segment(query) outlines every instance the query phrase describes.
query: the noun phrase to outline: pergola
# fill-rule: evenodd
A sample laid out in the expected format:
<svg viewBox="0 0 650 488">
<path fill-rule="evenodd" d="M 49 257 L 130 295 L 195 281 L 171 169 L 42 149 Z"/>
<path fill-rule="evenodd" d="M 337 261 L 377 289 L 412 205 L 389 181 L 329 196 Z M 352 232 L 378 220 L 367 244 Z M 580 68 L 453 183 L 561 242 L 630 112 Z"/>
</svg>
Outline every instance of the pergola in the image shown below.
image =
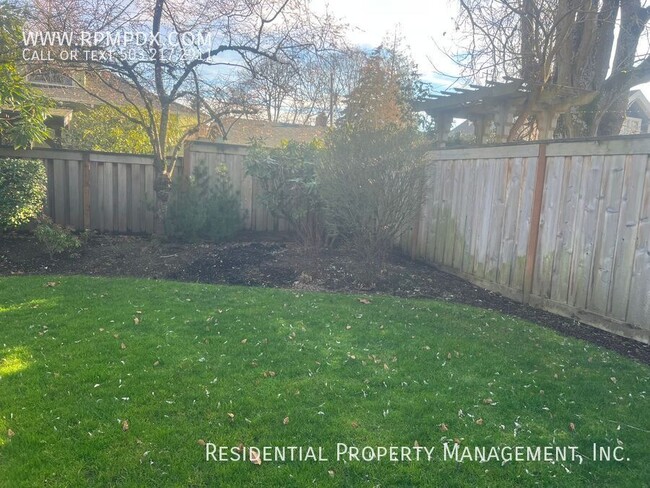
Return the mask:
<svg viewBox="0 0 650 488">
<path fill-rule="evenodd" d="M 463 118 L 473 121 L 477 143 L 481 144 L 485 142 L 486 129 L 492 121 L 495 125 L 497 142 L 505 143 L 508 139 L 515 115 L 522 112 L 524 108 L 537 119 L 538 139 L 552 139 L 558 117 L 562 113 L 567 112 L 572 107 L 586 104 L 592 101 L 597 93 L 579 88 L 548 84 L 532 84 L 516 78 L 506 78 L 505 82 L 488 81 L 486 86 L 471 85 L 467 88 L 453 88 L 454 92 L 444 91 L 432 98 L 417 101 L 413 103 L 415 111 L 423 111 L 433 117 L 438 130 L 437 139 L 438 147 L 445 147 L 453 118 Z"/>
</svg>

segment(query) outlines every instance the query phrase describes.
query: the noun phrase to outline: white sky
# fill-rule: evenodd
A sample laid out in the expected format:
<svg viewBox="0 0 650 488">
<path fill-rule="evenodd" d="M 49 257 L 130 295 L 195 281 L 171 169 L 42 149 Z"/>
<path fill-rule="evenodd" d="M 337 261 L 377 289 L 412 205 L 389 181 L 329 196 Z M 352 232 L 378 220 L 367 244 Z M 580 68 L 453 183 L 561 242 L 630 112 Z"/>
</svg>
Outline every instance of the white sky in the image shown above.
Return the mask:
<svg viewBox="0 0 650 488">
<path fill-rule="evenodd" d="M 411 55 L 417 64 L 421 75 L 427 81 L 436 81 L 446 87 L 452 80 L 444 80 L 436 76 L 432 61 L 440 71 L 454 75 L 454 66 L 435 45 L 447 49 L 454 47 L 450 38 L 454 30 L 453 18 L 457 13 L 458 0 L 370 0 L 366 1 L 354 0 L 312 0 L 311 4 L 316 12 L 324 11 L 327 5 L 333 15 L 351 26 L 349 38 L 352 43 L 368 47 L 377 47 L 387 33 L 391 35 L 397 30 L 405 40 L 405 44 L 409 46 Z M 646 96 L 650 99 L 650 83 L 639 86 Z"/>
<path fill-rule="evenodd" d="M 430 59 L 434 61 L 440 69 L 452 69 L 451 63 L 447 62 L 436 47 L 436 43 L 444 45 L 448 38 L 442 34 L 454 30 L 452 17 L 456 14 L 456 2 L 449 0 L 372 0 L 365 2 L 357 0 L 312 0 L 311 4 L 316 12 L 324 11 L 327 5 L 333 15 L 351 26 L 349 39 L 352 43 L 372 48 L 379 46 L 386 35 L 392 36 L 397 31 L 403 38 L 417 64 L 421 75 L 428 80 L 435 79 L 434 72 Z"/>
</svg>

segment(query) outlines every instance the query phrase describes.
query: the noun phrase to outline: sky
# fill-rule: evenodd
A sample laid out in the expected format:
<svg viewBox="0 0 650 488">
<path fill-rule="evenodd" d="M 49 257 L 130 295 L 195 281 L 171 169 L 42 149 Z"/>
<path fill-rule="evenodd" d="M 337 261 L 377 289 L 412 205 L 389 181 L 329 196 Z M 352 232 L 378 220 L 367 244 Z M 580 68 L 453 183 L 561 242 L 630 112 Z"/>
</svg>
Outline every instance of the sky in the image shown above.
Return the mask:
<svg viewBox="0 0 650 488">
<path fill-rule="evenodd" d="M 453 80 L 443 78 L 435 73 L 434 65 L 442 72 L 454 74 L 454 65 L 442 54 L 441 49 L 453 50 L 452 37 L 455 28 L 453 18 L 457 13 L 458 0 L 371 0 L 364 2 L 357 0 L 312 0 L 311 4 L 316 12 L 323 11 L 327 8 L 336 17 L 349 24 L 351 28 L 348 38 L 352 43 L 367 47 L 375 47 L 379 45 L 386 34 L 394 35 L 395 29 L 403 36 L 423 79 L 438 85 L 444 90 Z M 641 88 L 646 97 L 650 100 L 650 82 L 635 88 Z"/>
<path fill-rule="evenodd" d="M 447 48 L 453 47 L 448 42 L 449 37 L 443 33 L 452 32 L 454 28 L 453 17 L 456 13 L 457 2 L 450 0 L 371 0 L 367 2 L 356 0 L 312 0 L 311 5 L 316 12 L 324 11 L 327 7 L 335 17 L 350 25 L 349 42 L 369 48 L 377 47 L 387 35 L 392 37 L 396 32 L 402 36 L 424 79 L 431 81 L 437 80 L 432 63 L 432 59 L 438 68 L 446 71 L 454 68 L 445 58 L 436 45 Z"/>
</svg>

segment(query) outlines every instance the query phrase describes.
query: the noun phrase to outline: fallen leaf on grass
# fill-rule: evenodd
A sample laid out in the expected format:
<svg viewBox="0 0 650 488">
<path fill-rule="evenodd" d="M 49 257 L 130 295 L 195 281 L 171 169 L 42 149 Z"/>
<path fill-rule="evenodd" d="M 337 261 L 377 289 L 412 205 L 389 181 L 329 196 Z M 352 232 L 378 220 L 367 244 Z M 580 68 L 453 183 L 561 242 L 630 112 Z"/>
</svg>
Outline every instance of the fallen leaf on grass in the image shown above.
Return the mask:
<svg viewBox="0 0 650 488">
<path fill-rule="evenodd" d="M 442 432 L 447 432 L 449 430 L 447 425 L 445 423 L 441 423 L 439 427 Z"/>
<path fill-rule="evenodd" d="M 491 405 L 493 402 L 492 398 L 485 398 L 483 401 L 483 403 L 487 405 Z"/>
<path fill-rule="evenodd" d="M 452 355 L 450 351 L 447 356 L 447 359 L 450 360 L 452 359 Z"/>
<path fill-rule="evenodd" d="M 233 421 L 234 421 L 235 415 L 234 413 L 230 413 L 230 412 L 227 414 L 230 420 Z"/>
<path fill-rule="evenodd" d="M 247 342 L 247 338 L 246 338 L 242 340 L 241 339 L 241 344 L 246 344 Z"/>
<path fill-rule="evenodd" d="M 155 367 L 160 365 L 160 360 L 159 362 L 158 360 L 154 362 L 153 365 Z"/>
<path fill-rule="evenodd" d="M 48 282 L 43 286 L 48 287 L 54 287 L 61 283 L 60 282 L 56 282 L 53 281 L 49 282 Z"/>
<path fill-rule="evenodd" d="M 359 427 L 359 426 L 358 422 L 354 421 L 351 424 L 352 428 L 356 428 L 355 429 Z"/>
<path fill-rule="evenodd" d="M 254 449 L 249 449 L 249 454 L 250 452 L 249 458 L 251 462 L 252 463 L 256 465 L 261 465 L 262 463 L 258 452 Z"/>
<path fill-rule="evenodd" d="M 133 318 L 133 321 L 135 325 L 139 325 L 140 321 L 140 318 L 136 316 L 136 317 Z"/>
<path fill-rule="evenodd" d="M 283 419 L 283 423 L 284 425 L 288 425 L 289 423 L 289 418 L 288 416 Z"/>
<path fill-rule="evenodd" d="M 358 301 L 363 304 L 367 304 L 366 305 L 371 303 L 371 301 L 365 298 L 359 298 Z"/>
<path fill-rule="evenodd" d="M 417 440 L 415 440 L 414 443 L 414 447 L 419 447 L 419 444 Z"/>
<path fill-rule="evenodd" d="M 119 334 L 115 333 L 114 335 L 113 333 L 113 337 L 116 339 L 120 338 L 119 337 Z"/>
<path fill-rule="evenodd" d="M 569 430 L 572 432 L 574 432 L 576 428 L 574 423 L 572 422 L 570 423 L 569 424 Z"/>
<path fill-rule="evenodd" d="M 205 446 L 206 444 L 206 443 L 203 439 L 199 439 L 197 442 L 197 444 L 201 446 Z"/>
<path fill-rule="evenodd" d="M 124 431 L 128 431 L 130 427 L 128 420 L 126 420 L 126 419 L 122 421 L 121 426 L 122 430 Z"/>
<path fill-rule="evenodd" d="M 127 348 L 126 344 L 122 342 L 120 345 L 120 348 L 123 350 Z"/>
<path fill-rule="evenodd" d="M 335 472 L 332 470 L 328 470 L 328 473 L 330 477 L 334 477 L 335 476 Z"/>
<path fill-rule="evenodd" d="M 273 371 L 264 371 L 263 375 L 265 378 L 268 377 L 275 377 L 276 375 L 277 374 Z"/>
<path fill-rule="evenodd" d="M 11 429 L 8 429 L 7 434 L 8 437 L 11 438 L 15 436 L 15 432 Z"/>
<path fill-rule="evenodd" d="M 476 420 L 476 424 L 480 426 L 484 424 L 484 420 L 481 418 L 480 418 Z"/>
</svg>

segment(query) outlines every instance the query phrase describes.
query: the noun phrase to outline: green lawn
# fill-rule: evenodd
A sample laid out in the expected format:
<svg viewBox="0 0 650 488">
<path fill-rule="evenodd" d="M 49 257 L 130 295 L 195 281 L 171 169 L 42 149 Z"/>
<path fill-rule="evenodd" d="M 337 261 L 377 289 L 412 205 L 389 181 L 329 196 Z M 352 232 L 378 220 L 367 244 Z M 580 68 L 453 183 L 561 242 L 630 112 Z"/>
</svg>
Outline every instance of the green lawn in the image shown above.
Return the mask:
<svg viewBox="0 0 650 488">
<path fill-rule="evenodd" d="M 435 301 L 372 297 L 369 304 L 354 296 L 124 279 L 37 276 L 0 278 L 0 486 L 279 486 L 614 486 L 647 487 L 650 480 L 650 369 L 611 352 L 517 319 L 480 309 Z M 267 460 L 258 466 L 250 462 L 206 460 L 206 449 L 235 448 L 242 442 L 245 446 L 296 446 L 320 448 L 327 461 Z M 515 447 L 557 446 L 583 455 L 583 461 L 501 461 Z M 410 446 L 412 459 L 369 461 L 337 457 L 337 444 L 360 448 L 397 446 L 399 457 Z M 450 450 L 460 440 L 459 457 L 465 447 L 494 448 L 490 461 L 445 459 L 445 443 Z M 624 461 L 591 460 L 593 443 L 616 452 Z M 429 462 L 424 447 L 435 449 Z"/>
</svg>

